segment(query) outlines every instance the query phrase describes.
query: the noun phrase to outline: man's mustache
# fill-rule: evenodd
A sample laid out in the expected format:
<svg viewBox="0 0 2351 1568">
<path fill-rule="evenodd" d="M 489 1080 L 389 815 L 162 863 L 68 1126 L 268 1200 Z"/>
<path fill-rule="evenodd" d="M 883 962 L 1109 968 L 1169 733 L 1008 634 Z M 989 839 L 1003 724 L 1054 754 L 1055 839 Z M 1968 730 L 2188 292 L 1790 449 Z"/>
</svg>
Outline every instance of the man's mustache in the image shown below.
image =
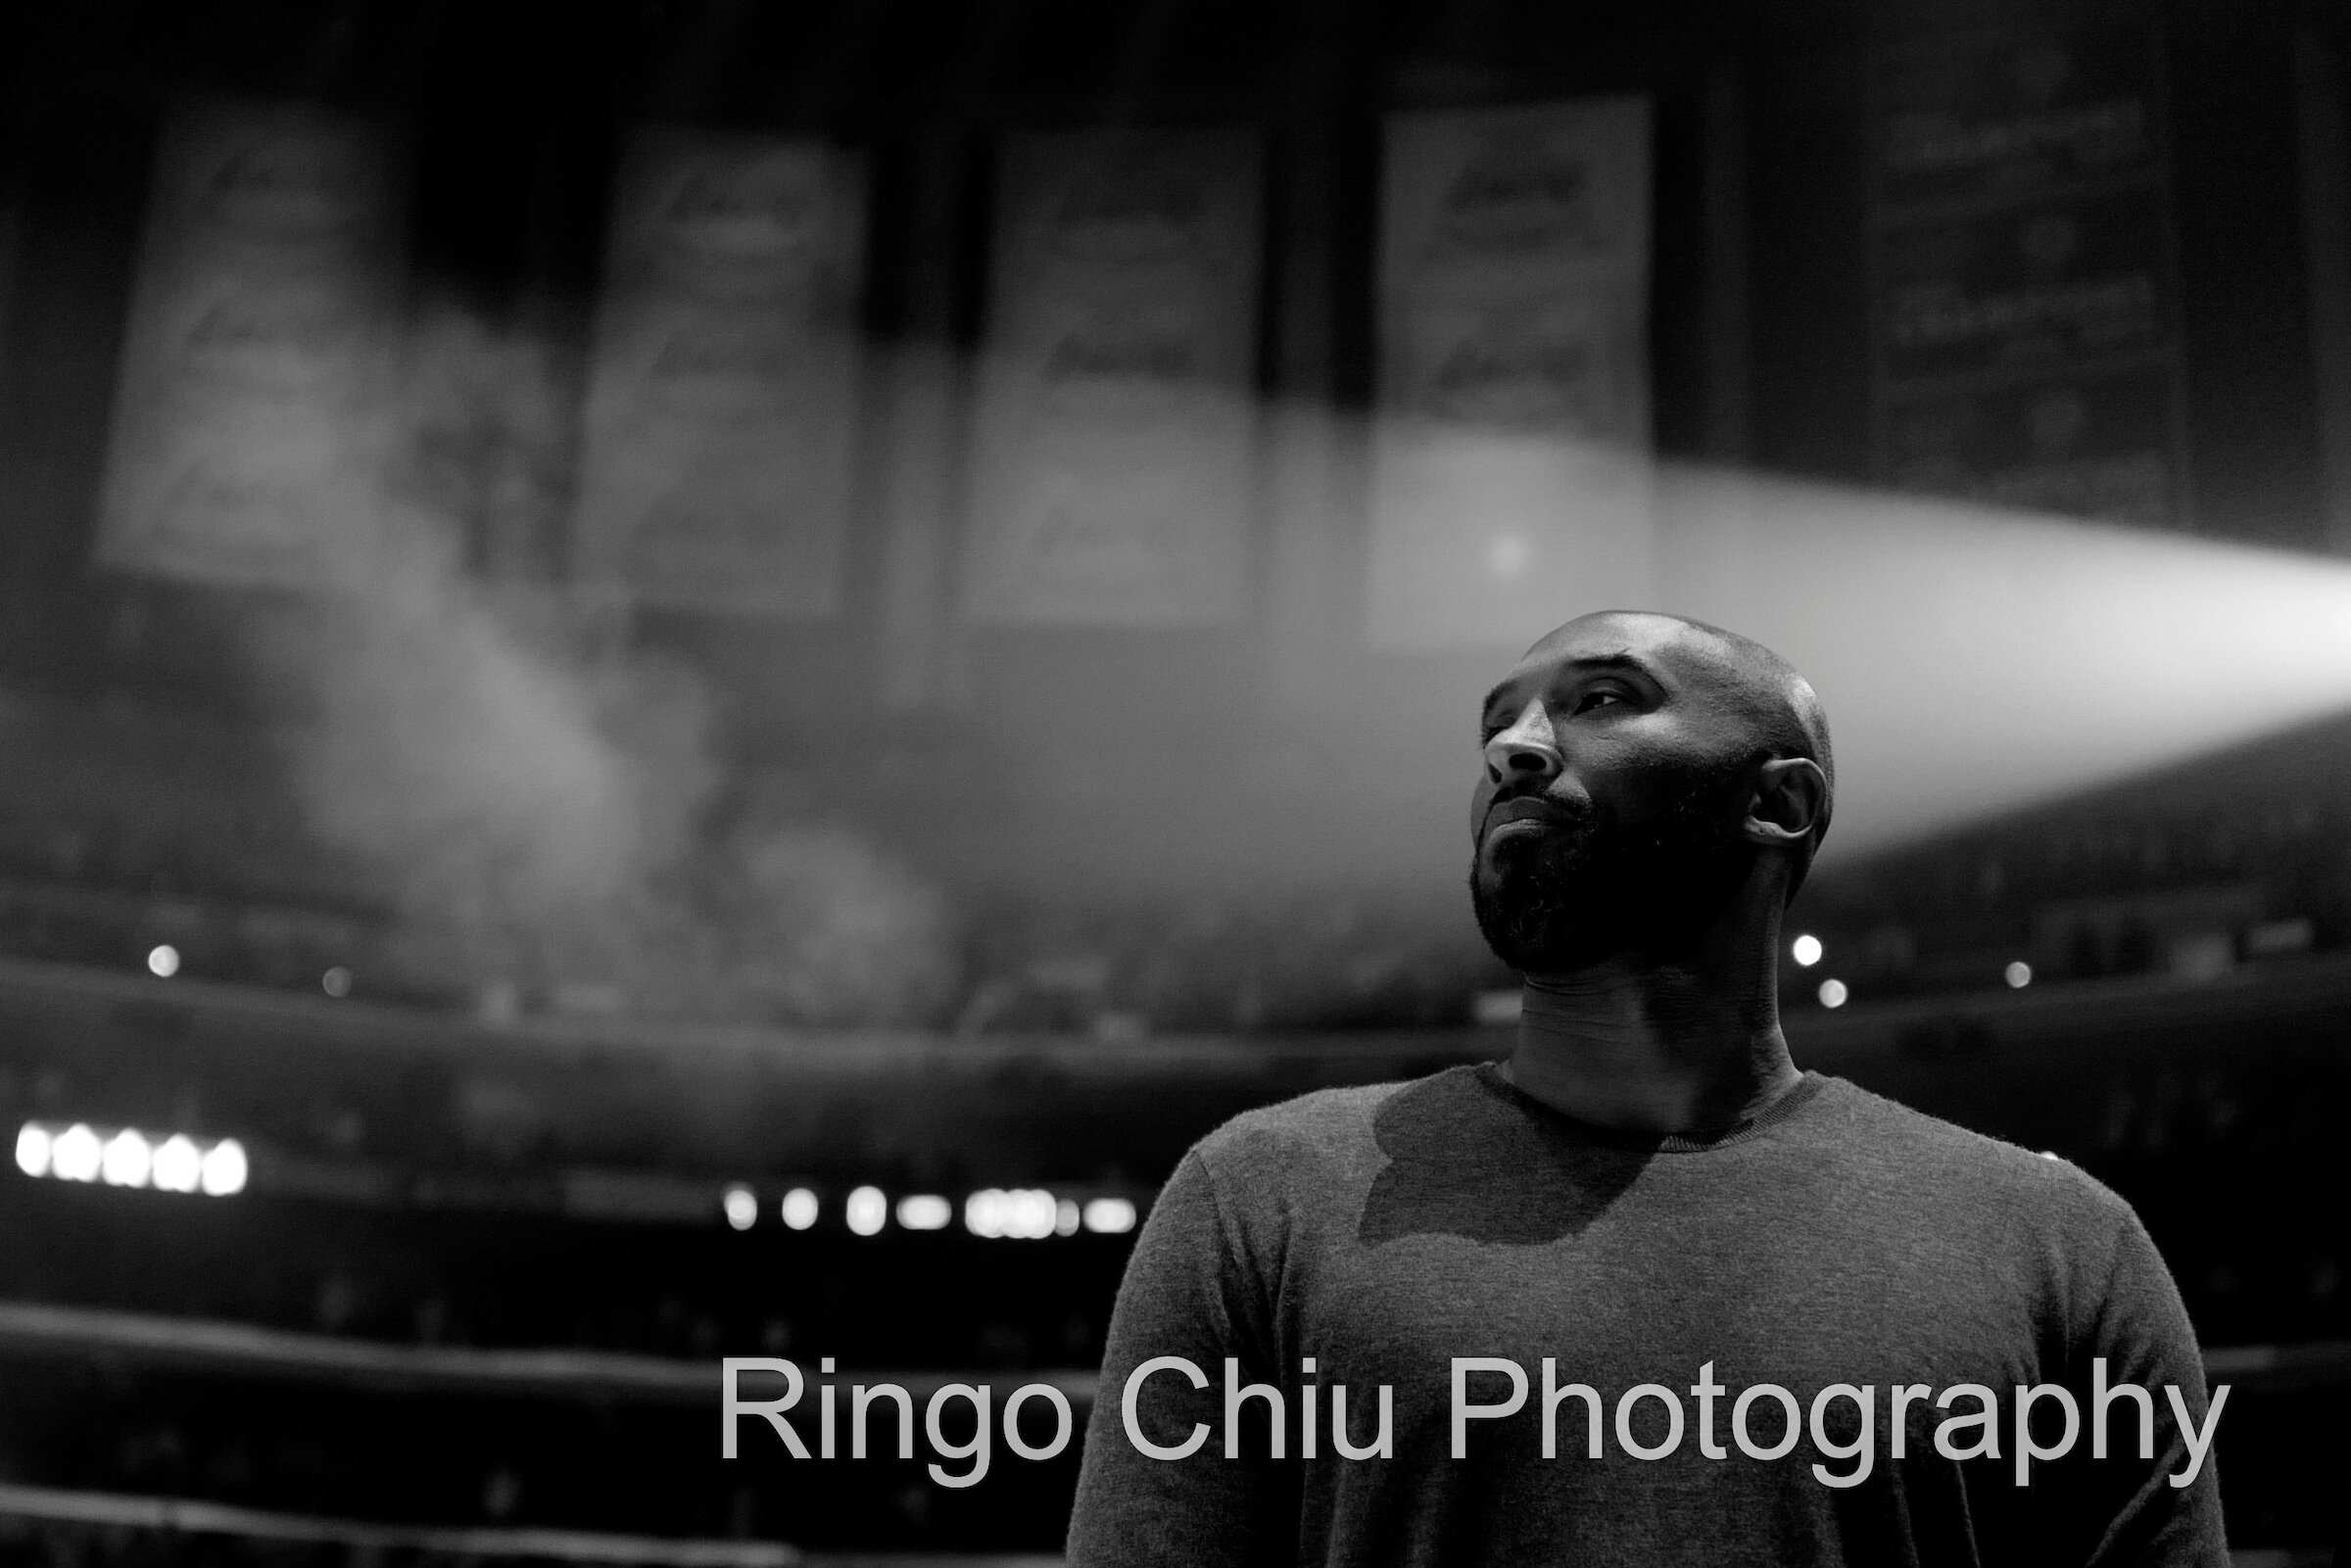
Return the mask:
<svg viewBox="0 0 2351 1568">
<path fill-rule="evenodd" d="M 1535 822 L 1551 830 L 1579 831 L 1588 827 L 1593 819 L 1593 811 L 1588 801 L 1553 796 L 1537 791 L 1522 790 L 1507 795 L 1498 795 L 1489 805 L 1479 827 L 1477 841 L 1480 848 L 1497 829 L 1515 822 Z"/>
</svg>

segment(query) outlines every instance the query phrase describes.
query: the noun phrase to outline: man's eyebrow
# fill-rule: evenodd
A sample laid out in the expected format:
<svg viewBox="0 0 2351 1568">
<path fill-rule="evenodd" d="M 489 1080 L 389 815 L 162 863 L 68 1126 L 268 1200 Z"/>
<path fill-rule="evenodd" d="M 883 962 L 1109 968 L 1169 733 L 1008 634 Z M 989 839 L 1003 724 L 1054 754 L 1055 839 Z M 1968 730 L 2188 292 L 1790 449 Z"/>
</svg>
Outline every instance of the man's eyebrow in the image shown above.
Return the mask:
<svg viewBox="0 0 2351 1568">
<path fill-rule="evenodd" d="M 1603 669 L 1625 670 L 1655 679 L 1655 672 L 1651 663 L 1628 651 L 1618 651 L 1613 653 L 1590 655 L 1566 661 L 1566 667 L 1577 669 Z"/>
<path fill-rule="evenodd" d="M 1626 671 L 1656 681 L 1658 677 L 1651 664 L 1626 650 L 1610 653 L 1586 655 L 1564 661 L 1561 669 L 1579 672 L 1602 671 Z M 1479 710 L 1481 716 L 1491 711 L 1494 705 L 1515 683 L 1514 676 L 1497 684 L 1485 696 Z"/>
</svg>

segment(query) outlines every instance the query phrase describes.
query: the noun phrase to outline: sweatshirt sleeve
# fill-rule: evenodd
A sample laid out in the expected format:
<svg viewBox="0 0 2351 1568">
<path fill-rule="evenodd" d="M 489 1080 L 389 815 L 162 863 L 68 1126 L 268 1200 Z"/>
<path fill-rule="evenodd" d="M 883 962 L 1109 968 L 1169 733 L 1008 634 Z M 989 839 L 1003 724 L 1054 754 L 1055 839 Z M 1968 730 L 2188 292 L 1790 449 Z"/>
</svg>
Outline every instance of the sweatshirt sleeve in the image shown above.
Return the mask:
<svg viewBox="0 0 2351 1568">
<path fill-rule="evenodd" d="M 2138 1402 L 2124 1395 L 2106 1400 L 2107 1458 L 2090 1462 L 2102 1474 L 2097 1516 L 2089 1522 L 2096 1544 L 2087 1560 L 2095 1568 L 2226 1568 L 2228 1558 L 2213 1441 L 2227 1407 L 2226 1386 L 2208 1398 L 2200 1349 L 2175 1283 L 2141 1221 L 2126 1207 L 2114 1249 L 2112 1269 L 2078 1353 L 2086 1388 L 2084 1447 L 2089 1447 L 2099 1420 L 2096 1360 L 2103 1359 L 2103 1388 L 2131 1385 L 2149 1391 L 2153 1412 L 2153 1457 L 2146 1457 Z"/>
<path fill-rule="evenodd" d="M 1212 1175 L 1196 1150 L 1180 1162 L 1140 1231 L 1114 1307 L 1100 1390 L 1089 1419 L 1066 1552 L 1071 1568 L 1147 1568 L 1151 1565 L 1237 1565 L 1288 1560 L 1296 1544 L 1295 1481 L 1266 1459 L 1262 1427 L 1243 1422 L 1242 1458 L 1225 1456 L 1224 1391 L 1226 1358 L 1235 1359 L 1241 1383 L 1268 1379 L 1265 1296 L 1228 1223 Z M 1152 1456 L 1142 1446 L 1187 1451 L 1183 1458 Z M 1178 1356 L 1188 1368 L 1160 1359 Z"/>
</svg>

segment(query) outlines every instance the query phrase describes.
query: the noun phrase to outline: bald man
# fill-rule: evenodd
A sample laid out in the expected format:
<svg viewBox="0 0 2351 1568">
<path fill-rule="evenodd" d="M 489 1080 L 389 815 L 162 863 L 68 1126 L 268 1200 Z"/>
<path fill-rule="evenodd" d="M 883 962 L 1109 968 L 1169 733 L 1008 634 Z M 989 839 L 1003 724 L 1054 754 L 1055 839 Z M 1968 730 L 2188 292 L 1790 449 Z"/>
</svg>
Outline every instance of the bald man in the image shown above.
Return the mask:
<svg viewBox="0 0 2351 1568">
<path fill-rule="evenodd" d="M 1523 976 L 1522 1023 L 1510 1059 L 1403 1083 L 1321 1092 L 1236 1118 L 1187 1153 L 1143 1226 L 1119 1297 L 1068 1542 L 1073 1565 L 1276 1563 L 1383 1564 L 2225 1564 L 2211 1439 L 2224 1402 L 2208 1402 L 2195 1342 L 2172 1281 L 2130 1207 L 2078 1169 L 1922 1116 L 1793 1063 L 1775 1010 L 1780 921 L 1827 829 L 1835 784 L 1826 718 L 1814 691 L 1783 659 L 1736 634 L 1670 616 L 1620 612 L 1579 618 L 1540 641 L 1485 697 L 1471 813 L 1471 905 L 1488 943 Z"/>
</svg>

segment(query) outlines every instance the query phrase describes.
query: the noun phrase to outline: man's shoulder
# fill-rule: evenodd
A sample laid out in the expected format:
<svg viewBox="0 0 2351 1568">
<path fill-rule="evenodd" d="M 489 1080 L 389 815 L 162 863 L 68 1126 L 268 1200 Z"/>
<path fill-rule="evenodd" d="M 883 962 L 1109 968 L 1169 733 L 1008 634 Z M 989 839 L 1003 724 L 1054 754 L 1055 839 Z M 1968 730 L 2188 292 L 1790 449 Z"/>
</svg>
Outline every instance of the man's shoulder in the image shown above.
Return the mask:
<svg viewBox="0 0 2351 1568">
<path fill-rule="evenodd" d="M 1451 1068 L 1423 1077 L 1319 1089 L 1240 1114 L 1212 1131 L 1194 1146 L 1195 1155 L 1221 1179 L 1252 1180 L 1296 1171 L 1302 1164 L 1347 1163 L 1377 1154 L 1377 1124 L 1382 1111 L 1404 1091 L 1467 1076 L 1469 1068 Z"/>
<path fill-rule="evenodd" d="M 1839 1126 L 1838 1134 L 1859 1158 L 1899 1176 L 1907 1185 L 1932 1187 L 1951 1199 L 2019 1207 L 2037 1213 L 2109 1230 L 2132 1212 L 2126 1201 L 2080 1166 L 2050 1151 L 2037 1151 L 1933 1116 L 1841 1078 L 1830 1077 L 1827 1102 Z"/>
</svg>

